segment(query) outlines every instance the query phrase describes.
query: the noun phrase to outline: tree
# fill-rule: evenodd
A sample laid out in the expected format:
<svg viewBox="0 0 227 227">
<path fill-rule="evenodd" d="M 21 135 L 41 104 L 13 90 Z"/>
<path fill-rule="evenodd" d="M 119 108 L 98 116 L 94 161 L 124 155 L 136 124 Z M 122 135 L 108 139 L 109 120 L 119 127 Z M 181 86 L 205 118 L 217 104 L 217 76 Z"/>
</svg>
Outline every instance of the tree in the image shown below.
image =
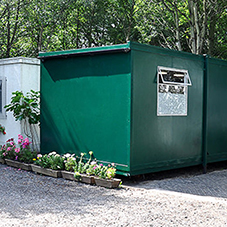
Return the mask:
<svg viewBox="0 0 227 227">
<path fill-rule="evenodd" d="M 21 24 L 21 18 L 23 17 L 21 8 L 22 9 L 24 6 L 24 1 L 22 0 L 10 0 L 12 1 L 3 0 L 2 2 L 1 0 L 0 13 L 0 33 L 1 53 L 1 58 L 5 57 L 7 58 L 20 53 L 20 49 L 19 51 L 16 44 L 21 32 L 20 30 Z"/>
<path fill-rule="evenodd" d="M 227 26 L 227 4 L 226 0 L 104 0 L 10 0 L 0 0 L 0 45 L 1 51 L 0 58 L 19 56 L 36 57 L 40 51 L 53 51 L 87 47 L 124 43 L 130 40 L 137 41 L 167 48 L 191 52 L 197 54 L 208 54 L 216 57 L 227 58 L 226 44 L 227 42 L 226 34 Z"/>
<path fill-rule="evenodd" d="M 224 25 L 226 29 L 226 16 L 227 2 L 224 0 L 165 0 L 157 1 L 159 0 L 148 1 L 148 0 L 140 4 L 142 12 L 137 18 L 139 30 L 142 35 L 142 42 L 148 42 L 155 45 L 160 45 L 166 48 L 181 50 L 191 52 L 195 54 L 202 54 L 207 53 L 213 56 L 217 56 L 221 57 L 225 56 L 224 52 L 220 53 L 225 43 L 224 41 L 226 36 L 221 31 L 220 27 Z M 219 49 L 219 55 L 215 50 Z"/>
</svg>

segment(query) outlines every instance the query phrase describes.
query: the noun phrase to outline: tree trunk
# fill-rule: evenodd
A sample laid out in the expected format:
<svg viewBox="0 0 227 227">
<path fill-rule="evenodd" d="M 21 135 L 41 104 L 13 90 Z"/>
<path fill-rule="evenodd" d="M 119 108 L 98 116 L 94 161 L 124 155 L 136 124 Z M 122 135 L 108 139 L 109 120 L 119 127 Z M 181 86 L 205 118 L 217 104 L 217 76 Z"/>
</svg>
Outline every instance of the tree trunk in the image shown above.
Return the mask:
<svg viewBox="0 0 227 227">
<path fill-rule="evenodd" d="M 6 58 L 9 58 L 10 56 L 10 48 L 11 50 L 10 43 L 10 7 L 8 3 L 7 4 L 6 6 L 7 10 L 7 45 L 6 54 Z"/>
<path fill-rule="evenodd" d="M 179 21 L 179 17 L 177 8 L 177 4 L 175 0 L 174 3 L 175 13 L 175 17 L 176 33 L 176 46 L 179 51 L 182 51 L 181 43 L 180 38 L 180 34 Z"/>
<path fill-rule="evenodd" d="M 216 16 L 214 13 L 210 18 L 210 24 L 208 38 L 208 53 L 211 57 L 212 56 L 214 55 L 215 39 L 215 32 L 216 20 Z"/>
<path fill-rule="evenodd" d="M 194 4 L 193 0 L 189 0 L 188 3 L 189 8 L 190 20 L 191 24 L 190 22 L 190 32 L 189 47 L 190 48 L 192 53 L 196 53 L 196 37 L 194 27 L 195 23 L 194 12 Z"/>
</svg>

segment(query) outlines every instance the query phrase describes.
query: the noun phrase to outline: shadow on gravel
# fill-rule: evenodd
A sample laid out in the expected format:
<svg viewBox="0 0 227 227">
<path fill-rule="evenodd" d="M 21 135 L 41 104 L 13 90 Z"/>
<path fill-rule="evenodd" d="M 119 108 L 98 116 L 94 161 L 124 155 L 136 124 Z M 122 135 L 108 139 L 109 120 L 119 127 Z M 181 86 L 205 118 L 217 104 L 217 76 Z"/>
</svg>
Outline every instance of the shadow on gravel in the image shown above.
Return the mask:
<svg viewBox="0 0 227 227">
<path fill-rule="evenodd" d="M 163 190 L 184 193 L 195 195 L 204 196 L 218 197 L 223 198 L 227 198 L 227 192 L 226 188 L 227 182 L 227 162 L 225 161 L 223 162 L 208 164 L 207 173 L 203 175 L 203 170 L 202 166 L 197 166 L 178 169 L 149 174 L 142 175 L 129 178 L 122 177 L 123 183 L 124 185 L 133 187 L 138 188 L 150 189 Z"/>
</svg>

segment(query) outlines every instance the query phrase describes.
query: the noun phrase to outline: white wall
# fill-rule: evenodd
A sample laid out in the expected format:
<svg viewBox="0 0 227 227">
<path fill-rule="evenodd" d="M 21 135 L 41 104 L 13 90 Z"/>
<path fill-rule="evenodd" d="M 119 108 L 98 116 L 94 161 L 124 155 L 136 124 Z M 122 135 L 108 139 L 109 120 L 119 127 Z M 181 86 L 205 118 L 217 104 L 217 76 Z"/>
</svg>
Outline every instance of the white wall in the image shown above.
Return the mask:
<svg viewBox="0 0 227 227">
<path fill-rule="evenodd" d="M 12 95 L 12 92 L 17 91 L 21 91 L 25 94 L 32 89 L 32 90 L 39 91 L 40 89 L 40 64 L 39 60 L 34 58 L 17 57 L 15 58 L 0 59 L 0 76 L 3 76 L 7 78 L 6 85 L 6 104 L 10 103 Z M 0 122 L 6 129 L 6 135 L 0 134 L 0 144 L 4 144 L 6 140 L 10 138 L 14 138 L 17 143 L 18 134 L 22 133 L 21 123 L 15 120 L 11 112 L 7 112 L 5 117 L 0 118 Z"/>
</svg>

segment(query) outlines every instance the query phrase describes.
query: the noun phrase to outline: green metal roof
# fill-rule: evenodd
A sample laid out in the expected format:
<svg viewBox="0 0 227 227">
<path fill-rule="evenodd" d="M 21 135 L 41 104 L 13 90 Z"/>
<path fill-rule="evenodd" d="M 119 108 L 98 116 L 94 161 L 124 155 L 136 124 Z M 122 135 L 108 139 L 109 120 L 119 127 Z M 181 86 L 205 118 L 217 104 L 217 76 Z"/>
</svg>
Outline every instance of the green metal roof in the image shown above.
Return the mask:
<svg viewBox="0 0 227 227">
<path fill-rule="evenodd" d="M 92 55 L 101 53 L 124 52 L 129 52 L 130 50 L 130 42 L 124 44 L 113 45 L 109 46 L 95 47 L 89 48 L 75 49 L 63 51 L 49 52 L 40 52 L 38 57 L 39 59 L 54 58 L 58 58 L 79 55 Z"/>
</svg>

